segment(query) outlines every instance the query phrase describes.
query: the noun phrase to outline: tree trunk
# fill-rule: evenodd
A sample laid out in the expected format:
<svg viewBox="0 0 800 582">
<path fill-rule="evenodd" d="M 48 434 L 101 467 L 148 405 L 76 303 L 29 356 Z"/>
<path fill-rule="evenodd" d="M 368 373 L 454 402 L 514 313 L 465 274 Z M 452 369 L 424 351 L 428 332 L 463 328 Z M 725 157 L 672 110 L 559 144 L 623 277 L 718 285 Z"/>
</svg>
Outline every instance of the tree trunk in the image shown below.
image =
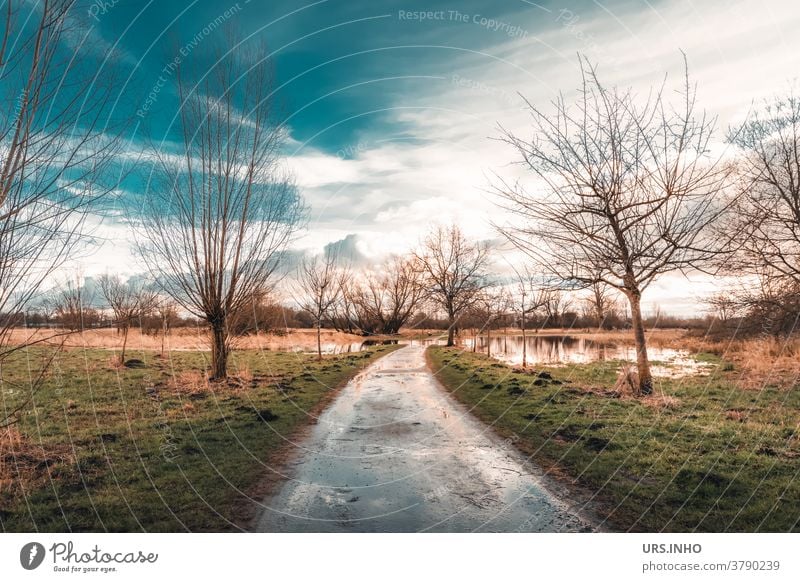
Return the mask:
<svg viewBox="0 0 800 582">
<path fill-rule="evenodd" d="M 527 347 L 526 342 L 526 334 L 525 325 L 526 327 L 524 306 L 523 306 L 521 319 L 522 337 L 522 367 L 525 368 L 526 366 Z"/>
<path fill-rule="evenodd" d="M 633 292 L 628 295 L 631 308 L 631 316 L 637 354 L 637 370 L 638 374 L 640 391 L 642 395 L 648 395 L 652 393 L 652 377 L 648 358 L 644 325 L 641 313 L 640 294 L 637 292 Z"/>
<path fill-rule="evenodd" d="M 603 299 L 601 288 L 597 286 L 599 284 L 595 284 L 593 290 L 595 298 L 595 306 L 596 314 L 598 321 L 597 330 L 601 331 L 603 327 L 604 317 L 604 297 Z"/>
<path fill-rule="evenodd" d="M 123 341 L 120 359 L 120 364 L 124 366 L 125 362 L 125 355 L 128 336 L 128 325 L 123 326 L 122 335 L 123 333 Z"/>
<path fill-rule="evenodd" d="M 448 348 L 454 346 L 455 320 L 453 316 L 450 316 L 449 321 L 447 345 Z"/>
<path fill-rule="evenodd" d="M 216 323 L 212 325 L 212 380 L 223 380 L 227 378 L 227 360 L 228 356 L 227 337 L 227 331 L 224 323 Z"/>
<path fill-rule="evenodd" d="M 489 326 L 487 326 L 487 356 L 491 356 L 490 339 L 491 341 L 491 331 Z"/>
<path fill-rule="evenodd" d="M 321 341 L 321 324 L 317 324 L 317 342 L 318 360 L 320 361 L 322 360 Z"/>
</svg>

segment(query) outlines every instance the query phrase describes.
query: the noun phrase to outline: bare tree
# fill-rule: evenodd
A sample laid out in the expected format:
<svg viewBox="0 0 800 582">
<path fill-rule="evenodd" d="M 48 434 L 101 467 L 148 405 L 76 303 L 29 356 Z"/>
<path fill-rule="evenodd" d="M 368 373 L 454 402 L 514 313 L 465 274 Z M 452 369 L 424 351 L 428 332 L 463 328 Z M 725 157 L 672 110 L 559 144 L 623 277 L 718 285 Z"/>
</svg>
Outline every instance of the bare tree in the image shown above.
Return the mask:
<svg viewBox="0 0 800 582">
<path fill-rule="evenodd" d="M 178 320 L 178 313 L 177 304 L 170 297 L 158 296 L 155 300 L 154 309 L 160 323 L 161 329 L 161 354 L 165 355 L 165 344 L 166 338 L 169 334 L 173 326 Z"/>
<path fill-rule="evenodd" d="M 351 280 L 342 280 L 343 288 L 340 301 L 351 305 L 350 311 L 356 325 L 364 333 L 396 334 L 411 317 L 423 298 L 425 290 L 420 280 L 420 274 L 413 259 L 394 257 L 379 267 L 380 273 L 366 273 L 361 284 L 355 283 Z"/>
<path fill-rule="evenodd" d="M 123 282 L 119 276 L 106 274 L 99 278 L 99 283 L 101 294 L 107 305 L 113 311 L 113 322 L 123 337 L 123 341 L 119 361 L 121 365 L 125 365 L 125 355 L 128 337 L 130 328 L 134 321 L 147 315 L 153 311 L 157 304 L 157 293 L 149 288 L 142 282 L 135 282 L 130 280 Z"/>
<path fill-rule="evenodd" d="M 768 276 L 786 280 L 800 281 L 800 98 L 792 94 L 766 101 L 761 109 L 754 111 L 746 122 L 729 133 L 729 141 L 737 146 L 743 153 L 737 161 L 737 196 L 732 210 L 723 224 L 722 234 L 727 238 L 732 255 L 725 255 L 721 265 L 725 271 L 737 274 L 745 272 L 761 278 Z"/>
<path fill-rule="evenodd" d="M 387 301 L 379 278 L 372 274 L 363 274 L 364 280 L 360 281 L 355 280 L 341 281 L 341 298 L 336 302 L 342 304 L 343 310 L 349 313 L 350 323 L 349 328 L 366 335 L 371 335 L 380 332 Z"/>
<path fill-rule="evenodd" d="M 493 286 L 484 288 L 478 297 L 476 303 L 483 316 L 487 339 L 486 344 L 487 349 L 486 352 L 487 356 L 491 356 L 491 330 L 496 321 L 509 312 L 511 307 L 511 301 L 508 293 L 502 286 Z"/>
<path fill-rule="evenodd" d="M 61 325 L 72 331 L 84 331 L 86 323 L 85 317 L 88 306 L 91 302 L 91 298 L 85 297 L 85 291 L 82 279 L 79 274 L 67 279 L 58 287 L 53 303 L 53 312 L 56 318 L 60 321 Z"/>
<path fill-rule="evenodd" d="M 437 226 L 427 236 L 422 244 L 422 248 L 415 254 L 428 295 L 446 314 L 448 319 L 448 333 L 447 346 L 453 346 L 455 330 L 461 315 L 478 301 L 482 289 L 486 286 L 484 272 L 488 258 L 488 249 L 485 244 L 469 242 L 457 226 L 453 225 L 448 227 Z"/>
<path fill-rule="evenodd" d="M 321 330 L 324 323 L 332 314 L 342 289 L 342 279 L 341 274 L 337 269 L 334 255 L 328 255 L 304 260 L 299 269 L 298 278 L 300 290 L 299 297 L 299 306 L 310 315 L 317 331 L 317 347 L 318 359 L 322 360 L 321 337 Z"/>
<path fill-rule="evenodd" d="M 178 116 L 182 140 L 179 152 L 155 148 L 157 163 L 138 227 L 141 253 L 154 280 L 184 309 L 209 323 L 212 339 L 212 379 L 226 379 L 230 342 L 230 320 L 268 287 L 282 252 L 297 230 L 303 215 L 303 207 L 291 180 L 278 161 L 286 132 L 275 121 L 270 98 L 272 79 L 270 66 L 258 50 L 250 51 L 231 38 L 231 51 L 220 51 L 214 68 L 191 78 L 181 66 L 177 72 L 177 88 L 182 105 Z"/>
<path fill-rule="evenodd" d="M 602 329 L 608 317 L 614 309 L 615 300 L 611 293 L 610 287 L 600 281 L 595 281 L 588 287 L 589 294 L 583 299 L 586 305 L 593 318 L 597 320 L 597 328 Z"/>
<path fill-rule="evenodd" d="M 113 69 L 88 57 L 84 49 L 88 42 L 88 31 L 80 29 L 70 12 L 76 4 L 70 0 L 49 0 L 44 2 L 5 2 L 0 10 L 0 183 L 0 313 L 11 313 L 23 310 L 64 262 L 75 255 L 86 231 L 86 217 L 97 201 L 117 184 L 107 172 L 119 149 L 121 124 L 109 122 L 115 89 Z M 24 344 L 9 346 L 14 321 L 6 318 L 0 325 L 0 362 Z M 0 417 L 0 425 L 9 420 Z"/>
<path fill-rule="evenodd" d="M 359 299 L 362 290 L 350 266 L 340 266 L 337 280 L 339 288 L 337 300 L 331 308 L 329 320 L 337 331 L 352 333 L 363 332 L 368 322 L 363 321 L 363 310 L 358 307 Z"/>
<path fill-rule="evenodd" d="M 534 314 L 540 309 L 546 305 L 548 298 L 547 289 L 542 287 L 541 276 L 534 275 L 526 266 L 523 270 L 514 269 L 516 280 L 510 306 L 512 310 L 520 315 L 520 327 L 522 335 L 522 368 L 527 367 L 527 329 L 528 317 Z"/>
<path fill-rule="evenodd" d="M 41 315 L 43 319 L 44 324 L 49 327 L 53 318 L 55 314 L 55 308 L 54 301 L 50 298 L 45 298 L 38 304 L 38 310 Z"/>
<path fill-rule="evenodd" d="M 601 282 L 621 291 L 630 303 L 636 348 L 640 392 L 647 395 L 653 391 L 641 307 L 642 292 L 661 274 L 690 269 L 714 257 L 707 227 L 719 213 L 718 202 L 729 169 L 707 156 L 715 122 L 696 112 L 695 92 L 686 75 L 680 94 L 681 102 L 673 106 L 664 97 L 665 87 L 655 89 L 641 104 L 631 90 L 604 87 L 599 80 L 595 69 L 582 59 L 583 82 L 578 101 L 571 107 L 562 96 L 553 102 L 554 111 L 546 113 L 529 103 L 535 137 L 529 141 L 505 131 L 504 140 L 516 149 L 526 167 L 533 171 L 544 191 L 534 196 L 518 185 L 501 184 L 497 191 L 505 206 L 515 214 L 518 222 L 500 228 L 512 243 L 536 259 L 541 266 L 573 287 L 587 287 Z"/>
<path fill-rule="evenodd" d="M 542 306 L 545 310 L 546 318 L 545 326 L 563 326 L 564 320 L 564 314 L 572 307 L 572 301 L 568 295 L 562 290 L 556 287 L 549 286 L 542 289 Z"/>
<path fill-rule="evenodd" d="M 706 305 L 708 305 L 709 309 L 714 315 L 723 325 L 728 323 L 730 319 L 736 316 L 741 309 L 742 305 L 741 300 L 738 300 L 732 293 L 724 292 L 716 292 L 705 300 Z"/>
<path fill-rule="evenodd" d="M 384 274 L 378 281 L 379 288 L 385 297 L 385 310 L 381 315 L 381 322 L 382 332 L 388 334 L 394 334 L 399 333 L 401 327 L 407 323 L 424 297 L 425 291 L 420 279 L 420 275 L 414 260 L 407 258 L 393 258 L 383 266 Z"/>
</svg>

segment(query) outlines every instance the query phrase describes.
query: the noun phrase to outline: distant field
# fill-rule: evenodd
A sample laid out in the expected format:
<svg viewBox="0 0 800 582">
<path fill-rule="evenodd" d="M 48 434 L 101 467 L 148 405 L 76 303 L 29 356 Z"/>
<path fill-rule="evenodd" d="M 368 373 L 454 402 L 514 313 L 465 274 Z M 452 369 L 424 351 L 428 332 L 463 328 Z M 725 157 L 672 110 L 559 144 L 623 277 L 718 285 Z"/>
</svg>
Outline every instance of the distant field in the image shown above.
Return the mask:
<svg viewBox="0 0 800 582">
<path fill-rule="evenodd" d="M 396 346 L 376 346 L 357 354 L 328 355 L 319 363 L 313 355 L 251 350 L 234 352 L 232 370 L 235 378 L 226 384 L 209 384 L 204 380 L 208 354 L 201 352 L 171 352 L 165 359 L 152 352 L 137 351 L 135 344 L 128 357 L 143 359 L 144 369 L 119 369 L 112 366 L 112 356 L 104 349 L 70 349 L 57 354 L 46 379 L 16 426 L 0 431 L 0 521 L 2 531 L 225 531 L 246 527 L 256 507 L 253 500 L 261 501 L 263 481 L 271 475 L 269 459 L 278 454 L 294 432 L 315 420 L 317 409 L 364 366 Z M 3 363 L 2 407 L 8 411 L 29 394 L 28 364 L 36 366 L 44 350 L 31 350 Z"/>
<path fill-rule="evenodd" d="M 656 395 L 638 400 L 613 391 L 620 363 L 611 361 L 521 372 L 483 356 L 450 348 L 432 347 L 427 351 L 434 371 L 445 387 L 475 413 L 568 487 L 576 486 L 584 501 L 601 514 L 608 529 L 639 531 L 783 532 L 800 530 L 800 392 L 789 376 L 759 384 L 748 390 L 738 366 L 707 353 L 699 357 L 717 365 L 711 376 L 656 380 Z"/>
<path fill-rule="evenodd" d="M 8 344 L 20 344 L 55 336 L 49 343 L 59 344 L 62 340 L 66 347 L 121 349 L 122 337 L 114 328 L 91 329 L 78 333 L 67 334 L 63 337 L 55 335 L 65 330 L 44 330 L 17 328 L 12 331 Z M 163 338 L 164 351 L 181 350 L 205 351 L 210 349 L 208 332 L 203 328 L 180 327 L 173 329 L 164 339 L 160 334 L 144 334 L 137 327 L 129 330 L 128 347 L 135 350 L 161 351 Z M 316 329 L 289 328 L 251 334 L 233 339 L 238 349 L 257 349 L 280 350 L 302 349 L 308 351 L 316 350 Z M 553 328 L 527 332 L 529 336 L 537 335 L 567 335 L 600 341 L 633 344 L 633 338 L 630 332 L 613 330 L 607 331 Z M 330 329 L 322 329 L 321 339 L 323 344 L 360 343 L 371 337 L 380 339 L 385 336 L 365 336 L 340 332 Z M 687 332 L 680 330 L 659 330 L 651 330 L 647 335 L 652 345 L 678 346 Z M 400 335 L 401 339 L 438 337 L 446 333 L 442 330 L 416 329 L 402 329 Z M 490 331 L 492 335 L 521 335 L 520 330 L 515 328 Z M 473 338 L 473 330 L 463 329 L 458 337 L 463 340 Z"/>
<path fill-rule="evenodd" d="M 277 350 L 298 347 L 311 351 L 316 349 L 316 329 L 292 329 L 287 332 L 283 330 L 279 333 L 260 333 L 234 338 L 234 346 L 240 349 L 262 349 Z M 69 334 L 63 337 L 55 337 L 49 342 L 58 344 L 63 340 L 66 347 L 120 349 L 122 344 L 122 336 L 112 328 L 86 330 L 80 333 Z M 181 350 L 206 351 L 210 349 L 210 342 L 207 329 L 182 327 L 171 330 L 164 340 L 164 351 Z M 128 348 L 135 350 L 160 351 L 162 347 L 162 334 L 143 334 L 137 327 L 129 331 Z M 18 328 L 13 330 L 8 343 L 17 344 L 44 339 L 58 334 L 61 330 L 34 330 Z M 321 334 L 323 343 L 363 342 L 365 337 L 324 329 Z"/>
</svg>

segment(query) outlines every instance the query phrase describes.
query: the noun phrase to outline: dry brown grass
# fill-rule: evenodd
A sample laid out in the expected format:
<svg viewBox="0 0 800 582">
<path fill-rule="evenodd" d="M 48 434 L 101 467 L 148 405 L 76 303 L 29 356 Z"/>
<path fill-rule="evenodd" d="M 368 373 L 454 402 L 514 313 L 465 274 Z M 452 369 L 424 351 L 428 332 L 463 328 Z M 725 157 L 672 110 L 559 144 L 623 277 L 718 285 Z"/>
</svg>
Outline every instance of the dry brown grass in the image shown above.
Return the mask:
<svg viewBox="0 0 800 582">
<path fill-rule="evenodd" d="M 694 353 L 704 352 L 713 353 L 732 365 L 730 371 L 736 375 L 738 386 L 747 389 L 760 389 L 767 385 L 771 385 L 788 388 L 797 384 L 800 379 L 800 338 L 780 339 L 768 337 L 745 339 L 722 340 L 688 337 L 684 341 L 685 348 Z"/>
<path fill-rule="evenodd" d="M 21 443 L 22 439 L 18 430 L 14 427 L 6 427 L 0 430 L 0 493 L 4 493 L 10 490 L 14 482 L 15 476 L 17 472 L 15 462 L 15 452 L 21 448 Z"/>
<path fill-rule="evenodd" d="M 207 375 L 199 371 L 193 370 L 186 370 L 173 375 L 168 384 L 170 391 L 181 394 L 190 394 L 203 392 L 209 389 L 209 380 Z"/>
<path fill-rule="evenodd" d="M 658 410 L 669 410 L 677 408 L 681 405 L 681 400 L 676 397 L 663 394 L 652 394 L 652 395 L 639 399 L 639 402 L 643 405 Z"/>
<path fill-rule="evenodd" d="M 165 391 L 187 397 L 191 399 L 207 397 L 212 392 L 226 391 L 232 393 L 242 390 L 246 390 L 254 384 L 271 379 L 267 377 L 256 378 L 250 371 L 249 367 L 245 366 L 237 369 L 224 381 L 211 381 L 206 372 L 195 370 L 182 371 L 172 376 L 169 381 L 154 386 L 155 392 Z"/>
<path fill-rule="evenodd" d="M 316 350 L 316 331 L 309 329 L 293 329 L 284 334 L 260 333 L 234 339 L 234 347 L 241 349 L 260 349 L 282 351 L 297 348 L 307 351 Z M 69 335 L 65 338 L 54 338 L 50 343 L 57 346 L 64 340 L 64 347 L 68 349 L 85 348 L 120 349 L 122 345 L 122 336 L 116 333 L 116 329 L 95 329 Z M 176 328 L 167 336 L 164 346 L 166 351 L 207 351 L 211 348 L 208 334 L 202 328 Z M 128 348 L 130 352 L 141 350 L 161 352 L 162 337 L 144 334 L 139 329 L 131 329 L 128 338 Z M 32 341 L 42 340 L 61 332 L 60 330 L 34 330 L 19 328 L 12 331 L 9 343 L 16 345 Z M 361 343 L 365 337 L 329 330 L 322 330 L 322 343 Z"/>
<path fill-rule="evenodd" d="M 741 410 L 734 409 L 732 410 L 728 410 L 725 415 L 727 419 L 739 422 L 745 422 L 748 417 L 746 413 Z"/>
<path fill-rule="evenodd" d="M 640 390 L 638 374 L 635 366 L 623 366 L 612 391 L 620 398 L 625 399 L 635 399 L 645 406 L 658 410 L 664 410 L 677 408 L 681 403 L 679 398 L 661 393 L 654 393 L 643 397 Z"/>
<path fill-rule="evenodd" d="M 686 350 L 691 353 L 709 353 L 717 355 L 730 365 L 738 386 L 748 389 L 759 389 L 768 384 L 789 387 L 800 381 L 800 339 L 780 340 L 772 338 L 736 339 L 716 339 L 674 329 L 647 331 L 649 346 Z M 312 352 L 316 349 L 316 331 L 312 329 L 292 329 L 280 334 L 260 333 L 236 339 L 235 348 L 277 351 L 299 350 Z M 122 339 L 114 329 L 99 329 L 74 334 L 67 337 L 64 345 L 66 349 L 90 348 L 120 349 Z M 202 328 L 177 328 L 170 333 L 165 343 L 166 351 L 208 351 L 210 340 Z M 633 337 L 629 330 L 614 331 L 548 329 L 537 332 L 541 336 L 566 334 L 602 342 L 632 345 Z M 128 343 L 129 353 L 141 350 L 161 353 L 161 337 L 143 334 L 136 328 L 130 332 Z M 334 344 L 361 343 L 365 337 L 329 330 L 322 330 L 322 344 Z M 15 329 L 11 337 L 11 343 L 41 339 L 53 334 L 52 330 Z M 235 370 L 236 374 L 246 382 L 251 378 L 248 370 Z M 519 335 L 519 330 L 510 328 L 492 332 Z M 409 330 L 406 334 L 421 334 L 425 330 Z M 119 365 L 111 358 L 108 365 Z M 61 342 L 60 338 L 53 341 L 56 346 Z M 631 391 L 620 387 L 620 393 Z"/>
<path fill-rule="evenodd" d="M 648 335 L 648 346 L 684 350 L 694 354 L 709 353 L 719 357 L 724 361 L 719 368 L 724 372 L 731 372 L 734 380 L 739 387 L 746 389 L 760 389 L 767 385 L 773 385 L 787 388 L 795 386 L 800 380 L 800 338 L 781 338 L 767 337 L 736 339 L 723 339 L 699 336 L 693 333 L 682 330 L 649 330 Z M 586 332 L 569 334 L 605 342 L 632 343 L 632 335 L 627 331 Z"/>
<path fill-rule="evenodd" d="M 635 367 L 633 366 L 623 366 L 618 377 L 613 389 L 615 391 L 622 395 L 636 396 L 640 394 L 639 383 L 639 377 Z"/>
<path fill-rule="evenodd" d="M 56 448 L 46 449 L 39 445 L 32 443 L 22 435 L 14 425 L 0 428 L 0 507 L 8 500 L 13 499 L 27 490 L 40 486 L 49 479 L 53 468 L 59 465 L 74 464 L 74 456 L 66 445 Z"/>
</svg>

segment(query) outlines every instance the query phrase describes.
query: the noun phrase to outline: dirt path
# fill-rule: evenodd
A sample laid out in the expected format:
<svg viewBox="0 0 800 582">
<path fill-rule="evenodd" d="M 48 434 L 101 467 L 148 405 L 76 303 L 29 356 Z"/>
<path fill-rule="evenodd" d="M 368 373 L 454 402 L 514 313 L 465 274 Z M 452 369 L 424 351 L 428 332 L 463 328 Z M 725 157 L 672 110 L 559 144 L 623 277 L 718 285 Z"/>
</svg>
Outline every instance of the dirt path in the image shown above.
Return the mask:
<svg viewBox="0 0 800 582">
<path fill-rule="evenodd" d="M 257 531 L 352 532 L 482 531 L 586 531 L 590 526 L 544 488 L 542 481 L 521 455 L 477 420 L 441 388 L 425 364 L 423 346 L 410 345 L 379 359 L 348 384 L 319 420 L 306 441 L 298 444 L 298 451 L 288 469 L 290 477 L 265 504 L 256 526 Z"/>
</svg>

